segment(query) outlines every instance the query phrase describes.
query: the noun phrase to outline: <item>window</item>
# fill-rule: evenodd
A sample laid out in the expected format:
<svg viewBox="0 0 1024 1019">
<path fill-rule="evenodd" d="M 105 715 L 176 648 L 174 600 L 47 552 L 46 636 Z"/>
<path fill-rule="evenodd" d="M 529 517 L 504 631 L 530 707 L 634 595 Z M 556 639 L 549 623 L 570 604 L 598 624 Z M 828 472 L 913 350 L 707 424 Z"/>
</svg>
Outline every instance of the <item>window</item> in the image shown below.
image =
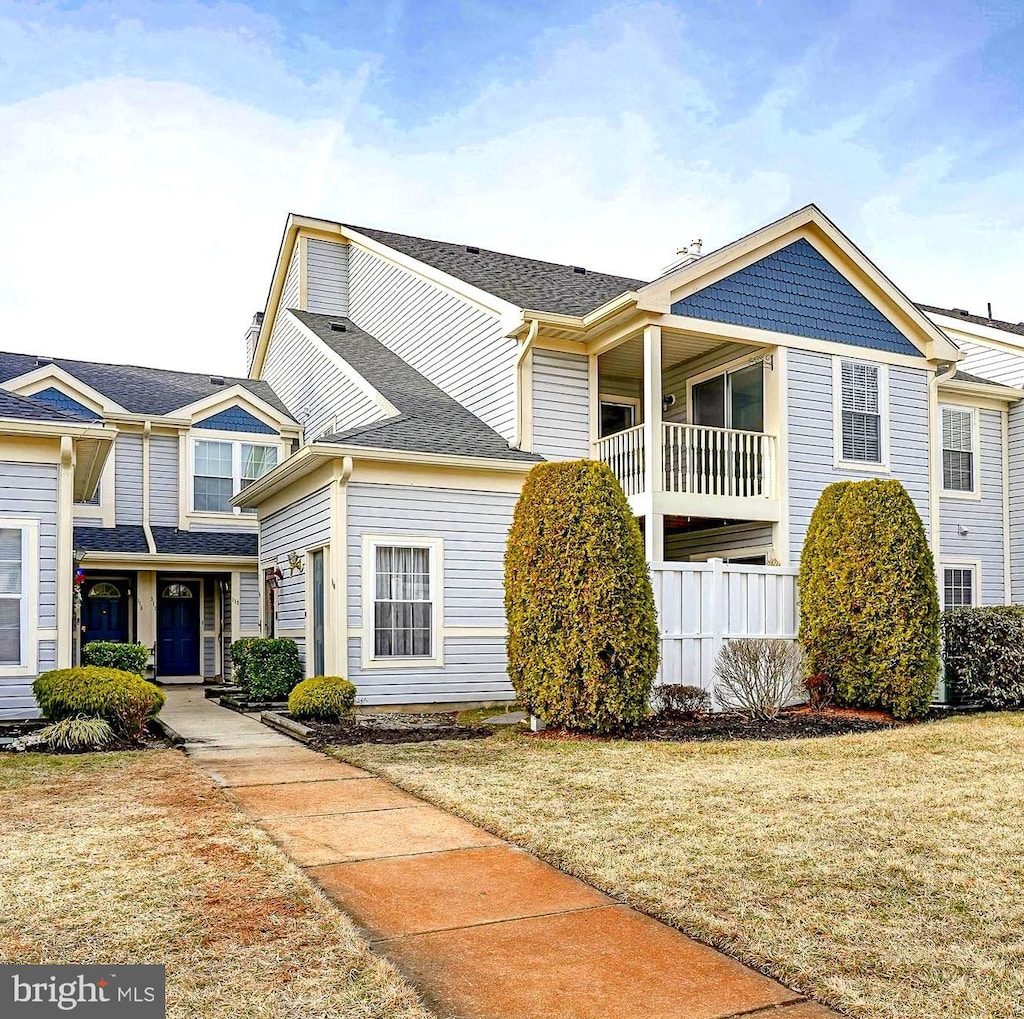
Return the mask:
<svg viewBox="0 0 1024 1019">
<path fill-rule="evenodd" d="M 948 492 L 962 492 L 971 493 L 975 492 L 974 412 L 969 409 L 943 407 L 941 412 L 942 420 L 942 455 L 943 489 Z"/>
<path fill-rule="evenodd" d="M 366 667 L 441 665 L 443 654 L 440 637 L 442 617 L 440 568 L 442 543 L 440 539 L 363 536 L 364 587 L 363 662 Z"/>
<path fill-rule="evenodd" d="M 692 422 L 697 425 L 758 432 L 763 432 L 764 404 L 764 371 L 762 361 L 754 363 L 693 384 L 690 397 Z"/>
<path fill-rule="evenodd" d="M 964 607 L 971 607 L 975 604 L 976 568 L 971 566 L 944 567 L 944 608 L 948 609 Z"/>
<path fill-rule="evenodd" d="M 600 403 L 600 433 L 601 437 L 614 434 L 635 426 L 637 422 L 637 403 L 624 399 L 606 398 L 602 397 Z"/>
<path fill-rule="evenodd" d="M 25 598 L 25 531 L 19 527 L 0 527 L 0 666 L 18 666 L 24 659 L 27 613 Z"/>
<path fill-rule="evenodd" d="M 117 586 L 109 582 L 99 582 L 91 586 L 88 592 L 88 598 L 120 599 L 121 593 Z"/>
<path fill-rule="evenodd" d="M 881 465 L 883 461 L 882 380 L 879 366 L 860 362 L 842 361 L 840 372 L 841 430 L 841 460 Z"/>
<path fill-rule="evenodd" d="M 189 586 L 183 583 L 171 583 L 166 586 L 163 591 L 161 597 L 165 599 L 190 599 L 194 597 L 193 592 Z"/>
<path fill-rule="evenodd" d="M 252 484 L 277 465 L 278 446 L 238 441 L 195 440 L 194 444 L 193 509 L 197 512 L 230 513 L 234 511 L 230 501 L 233 495 Z"/>
</svg>

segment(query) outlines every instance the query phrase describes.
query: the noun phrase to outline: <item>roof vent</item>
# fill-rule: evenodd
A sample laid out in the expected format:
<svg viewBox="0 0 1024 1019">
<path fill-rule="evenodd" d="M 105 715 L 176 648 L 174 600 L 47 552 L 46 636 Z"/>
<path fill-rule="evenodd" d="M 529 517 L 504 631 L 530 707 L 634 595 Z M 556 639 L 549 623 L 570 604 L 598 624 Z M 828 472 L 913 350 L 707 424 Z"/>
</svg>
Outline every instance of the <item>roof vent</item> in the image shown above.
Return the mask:
<svg viewBox="0 0 1024 1019">
<path fill-rule="evenodd" d="M 700 258 L 702 253 L 702 240 L 699 238 L 694 238 L 688 246 L 677 249 L 675 260 L 667 265 L 662 271 L 662 275 L 666 275 L 694 262 Z"/>
<path fill-rule="evenodd" d="M 347 327 L 345 323 L 341 322 L 334 321 L 329 323 L 329 327 L 331 331 L 336 332 L 347 332 Z"/>
<path fill-rule="evenodd" d="M 466 245 L 465 249 L 467 253 L 475 254 L 479 254 L 481 249 L 477 246 Z"/>
<path fill-rule="evenodd" d="M 210 384 L 217 386 L 221 386 L 225 385 L 225 378 L 220 376 L 210 376 Z"/>
<path fill-rule="evenodd" d="M 586 274 L 587 270 L 583 267 L 577 266 L 572 267 L 574 273 L 582 275 Z"/>
<path fill-rule="evenodd" d="M 952 314 L 960 316 L 965 317 L 969 314 L 967 310 L 958 308 L 951 309 Z"/>
</svg>

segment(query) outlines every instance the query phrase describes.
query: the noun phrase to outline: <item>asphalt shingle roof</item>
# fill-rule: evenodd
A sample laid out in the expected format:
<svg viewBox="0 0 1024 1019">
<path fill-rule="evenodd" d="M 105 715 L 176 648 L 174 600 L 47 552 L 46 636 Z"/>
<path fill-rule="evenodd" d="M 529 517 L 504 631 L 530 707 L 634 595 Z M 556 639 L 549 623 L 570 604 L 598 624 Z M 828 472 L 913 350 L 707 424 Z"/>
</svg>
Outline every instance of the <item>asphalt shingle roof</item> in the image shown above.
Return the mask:
<svg viewBox="0 0 1024 1019">
<path fill-rule="evenodd" d="M 176 528 L 155 526 L 151 528 L 158 553 L 170 555 L 243 556 L 255 558 L 258 553 L 258 536 L 254 533 L 232 531 L 214 532 L 180 531 Z M 74 527 L 74 546 L 76 550 L 97 552 L 148 553 L 149 549 L 142 525 L 120 525 L 113 527 Z"/>
<path fill-rule="evenodd" d="M 1024 336 L 1024 322 L 1012 323 L 1004 320 L 992 319 L 983 316 L 971 314 L 961 309 L 949 309 L 923 304 L 918 304 L 918 308 L 925 312 L 942 315 L 954 319 L 961 319 L 966 322 L 986 326 L 991 328 Z"/>
<path fill-rule="evenodd" d="M 47 358 L 29 354 L 0 352 L 0 384 L 51 362 L 82 382 L 111 399 L 132 413 L 160 415 L 168 415 L 185 406 L 220 392 L 230 385 L 239 385 L 283 413 L 289 413 L 267 382 L 243 378 L 218 376 L 225 379 L 223 385 L 211 381 L 211 373 L 192 373 L 129 365 L 117 365 L 61 358 Z"/>
<path fill-rule="evenodd" d="M 69 412 L 59 410 L 37 400 L 0 390 L 0 418 L 54 422 L 78 422 L 87 423 L 87 420 Z"/>
<path fill-rule="evenodd" d="M 317 440 L 378 448 L 534 462 L 543 459 L 537 455 L 510 448 L 503 437 L 415 370 L 396 354 L 347 318 L 292 310 L 293 314 L 349 364 L 400 411 L 399 416 L 329 435 Z M 331 330 L 331 322 L 345 325 L 344 331 Z"/>
<path fill-rule="evenodd" d="M 969 373 L 958 369 L 953 376 L 953 381 L 960 381 L 974 384 L 993 385 L 1000 386 L 1006 388 L 1004 384 Z"/>
<path fill-rule="evenodd" d="M 624 293 L 644 285 L 644 281 L 597 272 L 577 267 L 494 251 L 469 245 L 440 241 L 349 224 L 350 228 L 393 249 L 434 267 L 524 309 L 577 316 L 583 316 Z"/>
</svg>

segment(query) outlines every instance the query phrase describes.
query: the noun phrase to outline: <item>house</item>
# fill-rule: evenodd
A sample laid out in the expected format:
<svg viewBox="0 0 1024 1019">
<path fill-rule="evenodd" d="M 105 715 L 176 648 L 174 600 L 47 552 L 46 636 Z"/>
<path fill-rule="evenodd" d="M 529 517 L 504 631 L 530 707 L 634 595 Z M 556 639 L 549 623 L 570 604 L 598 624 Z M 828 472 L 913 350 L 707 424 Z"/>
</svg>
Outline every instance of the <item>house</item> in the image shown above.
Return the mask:
<svg viewBox="0 0 1024 1019">
<path fill-rule="evenodd" d="M 260 633 L 256 515 L 230 505 L 231 495 L 289 456 L 300 440 L 301 429 L 266 382 L 0 352 L 0 547 L 6 578 L 0 606 L 0 718 L 35 710 L 29 686 L 39 671 L 72 665 L 82 644 L 94 640 L 140 641 L 152 650 L 150 673 L 161 682 L 196 681 L 230 673 L 228 648 L 233 638 Z M 77 590 L 72 580 L 77 566 L 85 575 Z"/>
<path fill-rule="evenodd" d="M 707 255 L 685 258 L 650 283 L 481 249 L 300 216 L 289 216 L 260 328 L 249 336 L 250 378 L 268 383 L 305 427 L 303 448 L 236 497 L 235 504 L 258 512 L 267 624 L 303 647 L 307 672 L 344 673 L 367 704 L 472 703 L 506 699 L 502 565 L 504 538 L 524 474 L 537 459 L 596 457 L 610 464 L 641 524 L 650 564 L 721 559 L 737 564 L 795 566 L 817 497 L 830 481 L 895 477 L 907 487 L 929 532 L 946 604 L 997 604 L 1024 598 L 1024 548 L 1015 548 L 1011 525 L 1024 509 L 1015 471 L 1024 469 L 1023 335 L 993 321 L 977 322 L 915 304 L 818 209 L 811 205 Z"/>
<path fill-rule="evenodd" d="M 508 700 L 502 579 L 505 537 L 525 474 L 541 460 L 594 457 L 609 463 L 638 518 L 656 581 L 672 564 L 726 561 L 728 570 L 792 575 L 816 499 L 830 481 L 892 476 L 905 484 L 928 530 L 946 606 L 1024 602 L 1024 325 L 914 303 L 817 208 L 810 205 L 706 255 L 692 250 L 651 283 L 482 249 L 296 215 L 288 217 L 265 306 L 247 332 L 248 378 L 238 379 L 0 353 L 0 469 L 4 474 L 0 532 L 12 592 L 0 599 L 0 715 L 26 710 L 35 671 L 72 662 L 82 639 L 138 639 L 153 649 L 152 672 L 161 682 L 229 675 L 231 639 L 259 633 L 297 640 L 308 672 L 348 675 L 366 705 L 475 704 Z M 76 563 L 85 571 L 77 599 L 71 583 Z"/>
</svg>

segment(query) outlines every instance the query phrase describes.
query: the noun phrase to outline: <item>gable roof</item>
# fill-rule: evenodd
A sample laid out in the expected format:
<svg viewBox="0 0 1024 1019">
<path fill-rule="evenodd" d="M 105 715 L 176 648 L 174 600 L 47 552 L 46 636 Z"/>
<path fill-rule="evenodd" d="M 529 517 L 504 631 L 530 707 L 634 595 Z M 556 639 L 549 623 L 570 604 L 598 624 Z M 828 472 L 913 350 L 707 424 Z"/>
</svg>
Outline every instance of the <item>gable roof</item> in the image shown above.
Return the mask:
<svg viewBox="0 0 1024 1019">
<path fill-rule="evenodd" d="M 130 365 L 118 365 L 61 358 L 46 358 L 31 354 L 0 352 L 0 383 L 4 383 L 52 363 L 132 413 L 158 416 L 171 415 L 177 410 L 195 402 L 222 392 L 231 385 L 241 386 L 292 420 L 288 410 L 265 381 L 221 376 L 208 373 L 192 373 Z M 211 378 L 224 378 L 223 384 L 211 382 Z"/>
<path fill-rule="evenodd" d="M 76 422 L 88 424 L 90 419 L 51 406 L 47 403 L 0 389 L 0 418 L 52 422 Z"/>
<path fill-rule="evenodd" d="M 475 246 L 435 240 L 351 224 L 341 225 L 524 309 L 566 315 L 583 316 L 622 294 L 643 285 L 645 281 L 593 271 L 579 267 L 513 255 Z"/>
<path fill-rule="evenodd" d="M 399 415 L 319 438 L 317 442 L 421 452 L 533 462 L 543 459 L 538 455 L 511 448 L 503 437 L 423 376 L 378 340 L 344 317 L 289 309 L 297 319 L 342 358 L 399 411 Z M 344 331 L 332 330 L 331 323 L 344 325 Z"/>
<path fill-rule="evenodd" d="M 966 322 L 1024 336 L 1024 322 L 1011 323 L 1007 321 L 989 318 L 984 316 L 971 314 L 964 310 L 955 308 L 949 309 L 919 303 L 918 307 L 925 312 L 944 316 L 953 319 L 959 319 Z"/>
<path fill-rule="evenodd" d="M 807 240 L 802 237 L 671 305 L 673 314 L 746 326 L 912 356 L 919 354 L 916 347 Z"/>
</svg>

